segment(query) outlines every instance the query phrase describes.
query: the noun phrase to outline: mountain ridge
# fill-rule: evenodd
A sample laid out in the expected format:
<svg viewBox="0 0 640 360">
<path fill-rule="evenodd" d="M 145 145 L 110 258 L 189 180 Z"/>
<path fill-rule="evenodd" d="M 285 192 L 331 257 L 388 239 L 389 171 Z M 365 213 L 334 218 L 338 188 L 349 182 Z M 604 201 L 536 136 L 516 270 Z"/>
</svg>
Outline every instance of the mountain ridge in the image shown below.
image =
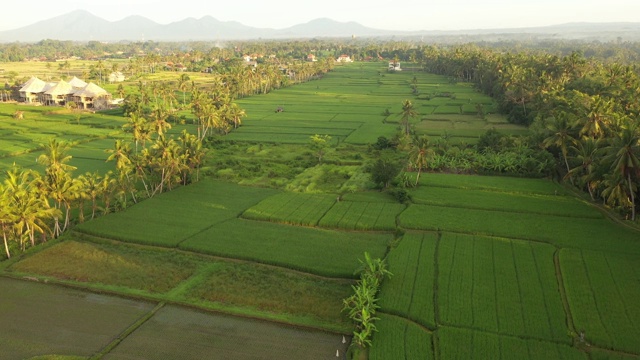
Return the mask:
<svg viewBox="0 0 640 360">
<path fill-rule="evenodd" d="M 499 39 L 506 34 L 532 34 L 538 37 L 608 41 L 623 38 L 627 40 L 640 40 L 640 22 L 591 23 L 579 22 L 537 27 L 500 29 L 434 30 L 406 31 L 387 30 L 370 28 L 353 21 L 341 22 L 326 18 L 320 18 L 281 29 L 251 27 L 236 21 L 221 21 L 210 15 L 205 15 L 200 18 L 190 17 L 166 24 L 161 24 L 140 15 L 132 15 L 116 21 L 108 21 L 85 10 L 75 10 L 68 13 L 34 23 L 17 29 L 0 31 L 0 42 L 35 42 L 47 39 L 79 41 L 138 41 L 142 40 L 169 41 L 272 39 L 329 37 L 336 38 L 359 37 L 385 37 L 392 38 L 473 36 L 484 40 Z"/>
</svg>

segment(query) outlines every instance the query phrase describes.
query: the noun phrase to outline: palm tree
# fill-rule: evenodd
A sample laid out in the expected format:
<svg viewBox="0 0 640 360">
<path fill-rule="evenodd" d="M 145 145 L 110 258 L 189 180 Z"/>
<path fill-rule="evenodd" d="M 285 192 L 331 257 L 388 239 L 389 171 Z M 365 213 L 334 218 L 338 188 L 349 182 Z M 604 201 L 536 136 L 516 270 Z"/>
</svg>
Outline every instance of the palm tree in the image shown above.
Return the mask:
<svg viewBox="0 0 640 360">
<path fill-rule="evenodd" d="M 70 149 L 70 145 L 64 142 L 58 142 L 54 137 L 44 147 L 45 152 L 36 159 L 38 163 L 45 166 L 45 172 L 49 182 L 55 182 L 58 177 L 62 177 L 66 173 L 75 170 L 76 168 L 67 164 L 73 157 L 65 153 Z"/>
<path fill-rule="evenodd" d="M 410 122 L 409 124 L 410 119 L 414 118 L 418 116 L 418 114 L 410 100 L 404 100 L 402 104 L 402 106 L 401 121 L 404 127 L 405 132 L 405 136 L 410 134 Z"/>
<path fill-rule="evenodd" d="M 169 116 L 169 112 L 167 110 L 164 106 L 156 106 L 153 110 L 151 114 L 151 121 L 153 129 L 157 132 L 159 137 L 163 137 L 167 130 L 172 128 L 171 124 L 167 120 Z"/>
<path fill-rule="evenodd" d="M 102 181 L 102 176 L 97 172 L 92 173 L 88 172 L 78 178 L 82 182 L 82 186 L 85 196 L 85 198 L 91 201 L 91 208 L 92 212 L 91 219 L 95 218 L 96 212 L 98 208 L 97 201 L 101 194 L 101 189 L 100 185 Z"/>
<path fill-rule="evenodd" d="M 105 150 L 106 152 L 110 154 L 106 161 L 116 161 L 116 169 L 119 175 L 119 182 L 121 186 L 121 189 L 124 195 L 124 204 L 126 204 L 126 192 L 128 191 L 131 193 L 133 201 L 137 202 L 131 180 L 130 175 L 134 168 L 132 164 L 132 156 L 130 143 L 119 140 L 115 141 L 114 148 Z"/>
<path fill-rule="evenodd" d="M 124 131 L 130 130 L 133 135 L 135 146 L 135 152 L 138 153 L 138 146 L 139 142 L 142 142 L 142 146 L 144 147 L 147 140 L 149 140 L 151 136 L 151 129 L 145 118 L 141 116 L 136 113 L 131 113 L 128 118 L 129 122 L 122 127 Z"/>
<path fill-rule="evenodd" d="M 595 138 L 601 138 L 605 136 L 606 131 L 614 106 L 613 100 L 607 100 L 598 95 L 596 95 L 590 98 L 589 104 L 584 117 L 585 122 L 580 132 L 581 135 L 594 137 Z"/>
<path fill-rule="evenodd" d="M 13 214 L 11 200 L 9 196 L 9 192 L 5 190 L 4 186 L 0 183 L 0 228 L 2 231 L 4 247 L 7 258 L 10 258 L 11 256 L 8 243 L 9 232 L 12 227 L 14 221 L 13 218 Z"/>
<path fill-rule="evenodd" d="M 612 140 L 611 144 L 608 149 L 610 154 L 608 160 L 612 161 L 612 170 L 623 178 L 626 182 L 632 215 L 630 220 L 635 221 L 636 210 L 635 195 L 637 188 L 636 182 L 640 176 L 640 136 L 638 123 L 629 120 L 626 125 Z"/>
<path fill-rule="evenodd" d="M 568 147 L 574 140 L 574 131 L 575 133 L 574 123 L 570 121 L 567 113 L 561 112 L 548 124 L 547 128 L 551 133 L 551 135 L 544 139 L 543 144 L 546 148 L 553 146 L 560 147 L 567 170 L 568 173 L 571 170 L 568 162 L 567 151 Z"/>
<path fill-rule="evenodd" d="M 189 85 L 189 83 L 190 77 L 186 74 L 182 73 L 184 74 L 181 74 L 178 80 L 178 87 L 180 91 L 181 89 L 183 96 L 183 103 L 182 101 L 183 107 L 186 103 L 186 91 Z"/>
<path fill-rule="evenodd" d="M 236 130 L 241 123 L 241 119 L 246 115 L 246 112 L 235 103 L 231 103 L 226 113 L 228 118 L 232 121 L 234 127 Z"/>
<path fill-rule="evenodd" d="M 418 171 L 416 179 L 415 186 L 418 186 L 421 173 L 422 169 L 426 169 L 428 165 L 428 162 L 435 153 L 430 147 L 429 141 L 426 136 L 420 136 L 422 137 L 415 138 L 413 146 L 410 152 L 410 164 L 416 167 Z"/>
<path fill-rule="evenodd" d="M 576 178 L 582 186 L 586 186 L 592 200 L 595 200 L 595 196 L 594 191 L 599 181 L 595 175 L 596 168 L 598 164 L 599 155 L 602 150 L 601 141 L 590 138 L 586 138 L 576 142 L 570 148 L 575 155 L 575 159 L 579 161 L 579 165 L 569 170 L 566 176 L 569 177 Z"/>
</svg>

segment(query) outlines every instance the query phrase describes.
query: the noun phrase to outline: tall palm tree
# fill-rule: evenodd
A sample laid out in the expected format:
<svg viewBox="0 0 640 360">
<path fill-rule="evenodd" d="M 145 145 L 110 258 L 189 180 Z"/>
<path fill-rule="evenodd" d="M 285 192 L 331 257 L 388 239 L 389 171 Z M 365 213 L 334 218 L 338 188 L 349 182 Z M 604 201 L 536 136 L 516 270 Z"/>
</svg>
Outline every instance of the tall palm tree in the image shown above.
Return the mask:
<svg viewBox="0 0 640 360">
<path fill-rule="evenodd" d="M 576 142 L 570 148 L 575 155 L 575 159 L 579 161 L 579 165 L 569 170 L 567 177 L 576 178 L 581 186 L 586 186 L 592 200 L 595 200 L 595 196 L 594 191 L 600 181 L 595 174 L 596 168 L 599 164 L 600 154 L 602 151 L 602 142 L 591 138 L 584 138 Z"/>
<path fill-rule="evenodd" d="M 436 153 L 430 148 L 429 139 L 425 136 L 420 136 L 422 137 L 415 138 L 413 146 L 410 152 L 410 162 L 418 171 L 416 179 L 415 186 L 418 186 L 421 173 L 422 169 L 426 169 L 428 165 L 429 159 Z"/>
<path fill-rule="evenodd" d="M 178 87 L 181 92 L 182 90 L 183 98 L 182 105 L 185 106 L 186 102 L 186 91 L 189 85 L 189 83 L 190 77 L 186 74 L 182 73 L 184 74 L 181 74 L 178 80 Z"/>
<path fill-rule="evenodd" d="M 557 116 L 555 116 L 547 126 L 547 130 L 551 131 L 551 135 L 544 139 L 543 144 L 546 148 L 553 146 L 556 146 L 560 148 L 567 171 L 568 172 L 571 170 L 568 162 L 568 148 L 574 140 L 575 131 L 574 122 L 571 121 L 568 114 L 564 112 L 560 112 Z"/>
<path fill-rule="evenodd" d="M 230 119 L 233 124 L 233 125 L 236 130 L 241 123 L 241 119 L 246 115 L 245 109 L 244 111 L 237 103 L 231 103 L 227 110 L 226 115 L 227 113 L 227 118 Z"/>
<path fill-rule="evenodd" d="M 609 150 L 609 159 L 612 163 L 612 170 L 620 175 L 626 182 L 632 215 L 630 220 L 635 221 L 636 210 L 635 197 L 635 193 L 637 190 L 637 182 L 640 177 L 640 136 L 638 123 L 633 121 L 629 120 L 626 125 L 612 140 Z"/>
<path fill-rule="evenodd" d="M 45 166 L 45 173 L 49 182 L 55 182 L 58 177 L 63 177 L 65 173 L 71 172 L 77 168 L 66 163 L 68 163 L 73 157 L 67 154 L 67 152 L 70 148 L 69 144 L 63 141 L 59 142 L 54 137 L 44 147 L 45 152 L 36 159 L 38 163 Z"/>
<path fill-rule="evenodd" d="M 119 177 L 119 183 L 121 186 L 121 190 L 124 195 L 124 204 L 126 204 L 126 193 L 130 191 L 133 201 L 137 202 L 132 182 L 130 176 L 134 169 L 132 161 L 132 155 L 130 143 L 120 140 L 116 140 L 113 149 L 107 149 L 106 152 L 110 154 L 106 161 L 116 161 L 116 167 Z"/>
<path fill-rule="evenodd" d="M 8 243 L 10 229 L 11 229 L 14 221 L 13 217 L 12 204 L 9 196 L 9 192 L 5 190 L 4 186 L 0 183 L 0 228 L 2 232 L 3 240 L 4 247 L 7 258 L 10 258 L 11 256 Z"/>
<path fill-rule="evenodd" d="M 613 100 L 603 98 L 599 95 L 595 95 L 590 98 L 589 104 L 584 117 L 584 125 L 580 131 L 580 135 L 589 136 L 596 138 L 601 138 L 605 136 L 608 124 L 611 118 L 614 105 Z"/>
<path fill-rule="evenodd" d="M 171 124 L 167 120 L 169 117 L 169 113 L 167 109 L 163 106 L 157 106 L 152 110 L 151 117 L 151 122 L 153 129 L 157 132 L 159 137 L 164 137 L 164 135 L 168 130 L 172 128 Z"/>
<path fill-rule="evenodd" d="M 404 127 L 405 135 L 410 135 L 410 119 L 414 118 L 418 116 L 418 112 L 415 110 L 413 105 L 410 100 L 404 100 L 402 104 L 401 121 Z"/>
</svg>

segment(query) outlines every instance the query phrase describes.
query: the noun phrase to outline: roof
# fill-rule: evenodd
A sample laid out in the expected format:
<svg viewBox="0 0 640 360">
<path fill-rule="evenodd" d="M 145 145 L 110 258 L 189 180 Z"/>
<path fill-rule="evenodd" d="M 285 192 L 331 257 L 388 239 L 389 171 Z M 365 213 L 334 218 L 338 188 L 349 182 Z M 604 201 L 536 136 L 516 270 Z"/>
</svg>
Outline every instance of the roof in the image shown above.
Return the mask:
<svg viewBox="0 0 640 360">
<path fill-rule="evenodd" d="M 97 85 L 93 83 L 90 83 L 83 88 L 76 91 L 73 95 L 76 96 L 93 97 L 97 97 L 103 95 L 108 95 L 109 93 L 105 90 Z"/>
<path fill-rule="evenodd" d="M 38 93 L 44 91 L 48 84 L 36 77 L 31 77 L 23 86 L 19 91 L 21 92 Z"/>
<path fill-rule="evenodd" d="M 69 82 L 74 88 L 82 88 L 88 85 L 87 84 L 87 83 L 80 79 L 74 76 Z"/>
<path fill-rule="evenodd" d="M 63 95 L 70 94 L 74 92 L 73 86 L 69 83 L 63 80 L 62 80 L 57 83 L 49 88 L 45 91 L 45 94 L 54 95 Z"/>
</svg>

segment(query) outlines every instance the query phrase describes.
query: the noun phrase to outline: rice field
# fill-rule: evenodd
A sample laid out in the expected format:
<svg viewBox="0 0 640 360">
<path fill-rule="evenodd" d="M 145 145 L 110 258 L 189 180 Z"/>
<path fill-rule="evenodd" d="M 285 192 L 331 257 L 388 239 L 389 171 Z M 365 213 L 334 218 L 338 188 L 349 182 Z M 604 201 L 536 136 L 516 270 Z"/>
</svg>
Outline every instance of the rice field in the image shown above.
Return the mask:
<svg viewBox="0 0 640 360">
<path fill-rule="evenodd" d="M 640 326 L 638 320 L 640 316 L 640 310 L 637 305 L 637 300 L 640 295 L 640 266 L 637 256 L 632 256 L 573 249 L 561 249 L 560 254 L 560 261 L 569 303 L 576 329 L 583 334 L 587 342 L 608 349 L 615 349 L 636 354 L 640 353 Z"/>
<path fill-rule="evenodd" d="M 323 216 L 335 203 L 336 197 L 330 194 L 310 194 L 285 192 L 270 197 L 243 212 L 242 217 L 248 219 L 270 221 L 293 225 L 315 226 Z"/>
<path fill-rule="evenodd" d="M 444 234 L 440 240 L 438 258 L 439 270 L 438 287 L 439 317 L 443 324 L 459 327 L 472 328 L 494 333 L 568 343 L 566 319 L 560 295 L 556 289 L 557 285 L 553 260 L 554 248 L 548 245 L 512 240 L 502 240 L 462 235 Z"/>
<path fill-rule="evenodd" d="M 381 314 L 380 319 L 377 323 L 378 333 L 373 336 L 373 344 L 369 351 L 368 359 L 373 360 L 400 359 L 429 359 L 434 357 L 434 352 L 432 340 L 432 334 L 425 329 L 409 321 L 390 315 Z M 377 334 L 385 334 L 380 336 Z"/>
<path fill-rule="evenodd" d="M 380 305 L 383 312 L 397 315 L 432 329 L 436 327 L 434 298 L 435 284 L 435 256 L 438 239 L 436 233 L 406 233 L 397 247 L 390 252 L 387 258 L 389 271 L 394 275 L 384 281 L 380 293 Z"/>
<path fill-rule="evenodd" d="M 367 158 L 338 158 L 337 152 L 356 152 L 383 136 L 392 137 L 398 130 L 402 100 L 411 99 L 420 115 L 411 121 L 417 134 L 451 137 L 451 143 L 476 141 L 483 131 L 494 127 L 507 134 L 521 134 L 527 130 L 510 124 L 494 113 L 478 118 L 476 104 L 482 104 L 485 112 L 495 112 L 496 103 L 465 84 L 452 84 L 444 77 L 420 73 L 385 74 L 376 63 L 359 66 L 342 66 L 319 80 L 238 101 L 248 113 L 242 127 L 224 139 L 229 151 L 245 151 L 236 157 L 216 158 L 208 173 L 240 181 L 246 171 L 243 158 L 257 154 L 287 170 L 285 175 L 266 172 L 259 185 L 276 186 L 287 191 L 207 180 L 157 196 L 126 209 L 76 226 L 70 238 L 23 257 L 2 271 L 13 276 L 27 276 L 86 288 L 184 304 L 195 307 L 350 333 L 339 300 L 348 294 L 364 252 L 387 260 L 392 276 L 384 281 L 380 293 L 378 330 L 369 353 L 369 359 L 506 359 L 633 359 L 639 356 L 640 316 L 634 301 L 640 296 L 639 232 L 614 224 L 600 212 L 549 180 L 427 173 L 421 177 L 419 186 L 408 190 L 412 200 L 405 206 L 385 192 L 346 192 L 354 168 L 360 168 Z M 237 318 L 213 319 L 194 311 L 167 305 L 141 326 L 104 358 L 172 357 L 201 358 L 213 352 L 232 358 L 335 358 L 347 353 L 340 336 L 271 327 L 270 323 L 239 324 Z M 12 120 L 14 105 L 0 105 L 0 167 L 16 163 L 33 169 L 42 144 L 53 136 L 72 142 L 73 164 L 80 172 L 111 169 L 104 150 L 112 147 L 114 139 L 128 137 L 120 131 L 124 118 L 108 114 L 91 114 L 80 118 L 43 108 L 27 107 L 25 121 Z M 6 332 L 13 331 L 6 351 L 18 358 L 39 355 L 44 343 L 61 339 L 36 332 L 44 341 L 22 339 L 35 327 L 16 328 L 11 313 L 0 311 Z M 314 155 L 303 149 L 313 134 L 332 136 L 326 165 L 304 164 Z M 105 345 L 101 334 L 96 342 L 72 351 L 54 349 L 57 353 L 82 356 Z M 138 318 L 151 311 L 148 303 L 141 312 L 125 310 L 121 317 Z M 415 75 L 419 96 L 411 95 L 410 83 Z M 10 308 L 16 300 L 0 301 L 0 309 Z M 21 293 L 20 286 L 11 284 L 9 292 Z M 190 126 L 174 126 L 173 133 Z M 343 178 L 339 185 L 328 180 Z"/>
<path fill-rule="evenodd" d="M 275 265 L 329 277 L 353 278 L 355 269 L 364 252 L 368 251 L 372 257 L 383 257 L 392 238 L 390 234 L 349 233 L 337 231 L 239 219 L 234 219 L 220 223 L 197 234 L 179 244 L 179 249 L 229 258 L 234 258 Z"/>
<path fill-rule="evenodd" d="M 587 354 L 567 345 L 530 339 L 525 339 L 516 337 L 502 336 L 475 330 L 442 327 L 434 334 L 438 338 L 439 350 L 439 356 L 443 359 L 483 359 L 492 360 L 497 358 L 512 359 L 528 359 L 532 360 L 545 359 L 572 360 L 588 360 Z"/>
</svg>

